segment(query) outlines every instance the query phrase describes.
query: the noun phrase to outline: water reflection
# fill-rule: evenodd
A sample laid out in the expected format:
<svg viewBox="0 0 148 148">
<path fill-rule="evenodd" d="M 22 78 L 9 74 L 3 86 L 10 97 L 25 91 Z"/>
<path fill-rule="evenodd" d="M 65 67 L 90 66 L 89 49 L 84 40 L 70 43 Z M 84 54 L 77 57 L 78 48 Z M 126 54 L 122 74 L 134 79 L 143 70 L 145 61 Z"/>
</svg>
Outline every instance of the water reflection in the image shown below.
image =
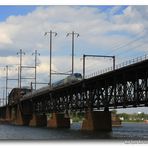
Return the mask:
<svg viewBox="0 0 148 148">
<path fill-rule="evenodd" d="M 148 140 L 148 124 L 140 123 L 124 123 L 123 122 L 122 127 L 119 127 L 113 128 L 112 132 L 100 132 L 94 131 L 96 132 L 82 131 L 80 130 L 81 124 L 79 123 L 73 123 L 70 129 L 54 129 L 43 127 L 45 128 L 33 127 L 22 126 L 8 125 L 0 125 L 0 139 L 6 139 L 13 140 L 11 139 L 30 140 L 89 140 L 87 139 L 94 140 L 100 140 L 98 139 L 104 140 L 102 139 L 109 140 Z"/>
</svg>

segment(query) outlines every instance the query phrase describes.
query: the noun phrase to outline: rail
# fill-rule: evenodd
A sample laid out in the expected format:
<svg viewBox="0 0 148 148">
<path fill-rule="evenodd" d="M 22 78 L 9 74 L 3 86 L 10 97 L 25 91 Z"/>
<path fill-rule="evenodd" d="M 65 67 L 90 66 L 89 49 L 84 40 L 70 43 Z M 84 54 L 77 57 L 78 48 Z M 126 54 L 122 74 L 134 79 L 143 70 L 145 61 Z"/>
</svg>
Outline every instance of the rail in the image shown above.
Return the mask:
<svg viewBox="0 0 148 148">
<path fill-rule="evenodd" d="M 148 55 L 144 54 L 146 55 L 135 58 L 132 59 L 121 63 L 116 65 L 115 66 L 115 71 L 116 69 L 120 69 L 120 68 L 134 64 L 148 59 Z M 85 76 L 85 79 L 100 75 L 108 72 L 113 71 L 113 67 L 112 66 L 107 68 L 106 68 L 98 71 Z"/>
</svg>

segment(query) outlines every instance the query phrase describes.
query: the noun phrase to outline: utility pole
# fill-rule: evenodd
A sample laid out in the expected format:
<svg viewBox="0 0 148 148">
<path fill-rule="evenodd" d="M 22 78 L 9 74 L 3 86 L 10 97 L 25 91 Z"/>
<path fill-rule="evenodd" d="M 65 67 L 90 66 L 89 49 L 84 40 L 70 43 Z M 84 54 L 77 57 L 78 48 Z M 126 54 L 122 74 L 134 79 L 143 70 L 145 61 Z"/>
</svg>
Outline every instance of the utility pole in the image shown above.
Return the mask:
<svg viewBox="0 0 148 148">
<path fill-rule="evenodd" d="M 74 72 L 74 44 L 75 34 L 78 38 L 80 35 L 79 34 L 73 31 L 71 32 L 73 33 L 67 33 L 66 37 L 70 35 L 72 36 L 72 75 Z"/>
<path fill-rule="evenodd" d="M 19 74 L 20 76 L 19 71 L 19 64 L 17 69 L 18 71 L 18 88 L 19 86 Z"/>
<path fill-rule="evenodd" d="M 21 90 L 21 78 L 22 66 L 22 56 L 25 55 L 25 51 L 24 53 L 21 48 L 20 51 L 16 54 L 19 55 L 20 55 L 20 61 L 19 66 L 20 64 L 19 69 L 20 67 L 19 71 L 20 69 L 19 76 L 19 85 Z"/>
<path fill-rule="evenodd" d="M 37 51 L 36 49 L 34 53 L 31 54 L 34 55 L 35 55 L 35 91 L 36 89 L 36 81 L 37 69 L 37 56 L 40 56 L 40 52 L 39 54 Z"/>
<path fill-rule="evenodd" d="M 51 78 L 52 64 L 52 35 L 56 36 L 57 34 L 57 33 L 52 31 L 51 29 L 49 32 L 45 32 L 44 36 L 45 34 L 45 37 L 48 33 L 49 34 L 50 46 L 50 69 L 49 76 L 50 74 L 49 83 L 51 87 L 52 80 L 51 82 Z"/>
<path fill-rule="evenodd" d="M 83 55 L 83 79 L 85 79 L 85 59 L 86 55 L 84 53 Z"/>
<path fill-rule="evenodd" d="M 115 70 L 115 56 L 111 57 L 113 58 L 113 70 Z"/>
<path fill-rule="evenodd" d="M 17 80 L 18 82 L 18 79 L 13 79 L 15 78 L 11 79 L 13 78 L 10 79 L 9 76 L 8 72 L 9 74 L 9 67 L 10 66 L 6 65 L 6 106 L 8 102 L 8 94 L 7 96 L 8 92 L 8 88 L 9 90 L 8 85 L 8 81 L 11 80 L 15 80 L 16 81 Z"/>
<path fill-rule="evenodd" d="M 101 57 L 106 58 L 112 58 L 113 60 L 113 70 L 115 70 L 115 56 L 111 56 L 101 55 L 85 55 L 84 53 L 83 58 L 83 79 L 85 79 L 85 58 L 88 57 L 99 57 L 103 58 Z"/>
<path fill-rule="evenodd" d="M 5 93 L 5 89 L 3 87 L 3 105 L 4 107 L 5 99 L 4 95 Z"/>
<path fill-rule="evenodd" d="M 19 68 L 19 64 L 16 64 L 17 66 L 18 67 L 14 69 L 17 71 L 17 76 L 18 78 L 16 79 L 9 79 L 12 80 L 17 80 L 18 82 L 18 88 L 19 88 L 19 70 L 20 72 Z"/>
<path fill-rule="evenodd" d="M 7 104 L 7 96 L 8 84 L 8 65 L 6 65 L 6 106 Z"/>
</svg>

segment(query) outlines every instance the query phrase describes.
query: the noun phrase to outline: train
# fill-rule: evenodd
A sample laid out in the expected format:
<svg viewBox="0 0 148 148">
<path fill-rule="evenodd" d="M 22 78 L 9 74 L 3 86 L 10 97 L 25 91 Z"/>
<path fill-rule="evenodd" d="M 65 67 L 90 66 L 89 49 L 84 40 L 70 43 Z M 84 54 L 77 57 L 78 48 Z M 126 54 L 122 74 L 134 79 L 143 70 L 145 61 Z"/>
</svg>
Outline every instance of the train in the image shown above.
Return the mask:
<svg viewBox="0 0 148 148">
<path fill-rule="evenodd" d="M 60 86 L 63 86 L 69 84 L 75 83 L 75 82 L 83 80 L 82 79 L 82 75 L 79 73 L 75 73 L 73 74 L 72 74 L 63 79 L 56 82 L 51 85 L 53 86 L 51 87 L 56 88 Z"/>
<path fill-rule="evenodd" d="M 19 100 L 18 99 L 22 100 L 26 99 L 30 97 L 34 97 L 40 95 L 40 94 L 48 92 L 50 90 L 52 90 L 60 87 L 64 87 L 64 86 L 72 84 L 78 82 L 82 80 L 82 75 L 79 73 L 75 73 L 73 74 L 72 74 L 61 80 L 57 81 L 53 83 L 52 84 L 51 86 L 49 85 L 43 87 L 36 90 L 33 90 L 29 88 L 25 87 L 20 89 L 21 88 L 13 88 L 8 97 L 8 103 L 11 104 L 15 103 Z"/>
</svg>

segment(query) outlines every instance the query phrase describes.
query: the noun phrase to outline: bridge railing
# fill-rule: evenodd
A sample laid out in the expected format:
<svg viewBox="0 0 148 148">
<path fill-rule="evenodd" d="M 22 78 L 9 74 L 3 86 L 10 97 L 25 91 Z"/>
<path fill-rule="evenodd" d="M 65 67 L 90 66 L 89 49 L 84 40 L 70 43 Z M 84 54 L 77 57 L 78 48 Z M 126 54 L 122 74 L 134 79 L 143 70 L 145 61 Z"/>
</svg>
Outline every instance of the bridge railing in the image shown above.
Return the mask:
<svg viewBox="0 0 148 148">
<path fill-rule="evenodd" d="M 122 68 L 123 67 L 137 63 L 148 59 L 148 55 L 144 55 L 144 56 L 137 57 L 126 61 L 119 64 L 115 65 L 115 70 L 118 69 Z M 104 69 L 103 69 L 90 74 L 85 76 L 85 78 L 89 78 L 100 75 L 106 73 L 110 71 L 113 71 L 113 67 L 109 67 Z"/>
</svg>

